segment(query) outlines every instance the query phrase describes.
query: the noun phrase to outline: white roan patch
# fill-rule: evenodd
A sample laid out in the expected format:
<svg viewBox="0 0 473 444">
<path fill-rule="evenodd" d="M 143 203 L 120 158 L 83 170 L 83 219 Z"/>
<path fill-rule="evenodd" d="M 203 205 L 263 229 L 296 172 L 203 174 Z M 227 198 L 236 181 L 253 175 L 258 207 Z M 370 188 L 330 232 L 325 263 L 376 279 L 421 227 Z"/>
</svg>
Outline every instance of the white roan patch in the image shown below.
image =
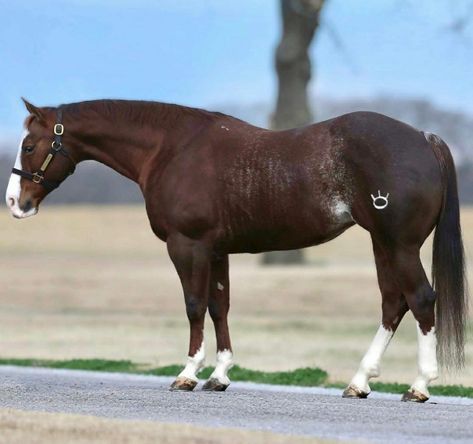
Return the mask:
<svg viewBox="0 0 473 444">
<path fill-rule="evenodd" d="M 19 206 L 20 199 L 21 193 L 21 177 L 18 175 L 12 173 L 9 180 L 7 188 L 5 197 L 7 206 L 8 206 L 13 216 L 17 218 L 24 218 L 35 215 L 39 209 L 33 208 L 26 212 L 22 211 Z M 23 142 L 27 135 L 27 131 L 25 131 L 19 145 L 14 167 L 20 170 L 22 169 L 21 157 L 22 147 Z"/>
<path fill-rule="evenodd" d="M 227 349 L 222 350 L 224 351 L 217 351 L 217 364 L 213 372 L 210 377 L 210 379 L 214 378 L 218 380 L 221 384 L 228 385 L 231 383 L 227 375 L 228 371 L 233 365 L 233 355 L 231 351 Z"/>
<path fill-rule="evenodd" d="M 438 378 L 438 369 L 436 351 L 436 347 L 437 343 L 435 329 L 433 326 L 430 331 L 425 334 L 421 331 L 419 324 L 417 322 L 418 350 L 418 376 L 412 385 L 410 390 L 420 392 L 428 398 L 430 396 L 428 388 L 429 383 Z"/>
<path fill-rule="evenodd" d="M 201 345 L 197 351 L 194 356 L 188 356 L 186 365 L 185 367 L 178 376 L 179 377 L 187 378 L 192 380 L 198 382 L 197 373 L 201 370 L 204 365 L 205 359 L 205 346 L 203 341 Z"/>
<path fill-rule="evenodd" d="M 354 220 L 351 214 L 351 209 L 349 205 L 338 197 L 332 198 L 331 207 L 331 213 L 335 216 L 336 220 L 342 222 L 350 220 Z"/>
<path fill-rule="evenodd" d="M 361 392 L 368 394 L 371 390 L 368 383 L 370 378 L 379 376 L 380 372 L 380 368 L 379 366 L 381 358 L 385 351 L 393 335 L 393 331 L 387 329 L 381 324 L 368 350 L 364 356 L 357 372 L 351 381 L 350 386 L 357 388 Z"/>
</svg>

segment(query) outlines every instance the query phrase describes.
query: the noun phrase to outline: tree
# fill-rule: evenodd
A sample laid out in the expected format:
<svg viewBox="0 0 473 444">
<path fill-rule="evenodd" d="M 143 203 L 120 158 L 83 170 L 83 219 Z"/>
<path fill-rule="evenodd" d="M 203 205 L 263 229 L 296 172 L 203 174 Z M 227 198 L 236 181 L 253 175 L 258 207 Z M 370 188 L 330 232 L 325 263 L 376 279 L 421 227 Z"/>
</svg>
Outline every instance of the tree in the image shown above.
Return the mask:
<svg viewBox="0 0 473 444">
<path fill-rule="evenodd" d="M 309 105 L 307 88 L 311 77 L 311 63 L 308 50 L 319 25 L 320 14 L 326 0 L 280 0 L 282 17 L 282 34 L 280 42 L 276 50 L 275 59 L 276 70 L 278 78 L 278 94 L 275 112 L 272 116 L 270 125 L 272 129 L 287 129 L 307 125 L 313 121 L 313 115 Z M 301 250 L 291 250 L 293 251 L 270 252 L 263 255 L 263 264 L 291 264 L 303 262 L 303 254 Z"/>
</svg>

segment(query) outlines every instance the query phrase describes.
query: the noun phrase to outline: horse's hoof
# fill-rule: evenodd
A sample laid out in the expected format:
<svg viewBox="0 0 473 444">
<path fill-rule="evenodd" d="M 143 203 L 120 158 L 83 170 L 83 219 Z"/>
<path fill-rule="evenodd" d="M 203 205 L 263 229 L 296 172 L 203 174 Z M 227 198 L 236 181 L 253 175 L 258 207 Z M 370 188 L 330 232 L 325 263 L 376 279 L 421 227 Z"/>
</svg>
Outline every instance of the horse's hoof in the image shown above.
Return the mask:
<svg viewBox="0 0 473 444">
<path fill-rule="evenodd" d="M 178 377 L 171 385 L 169 390 L 172 391 L 192 391 L 196 386 L 198 382 L 189 378 L 183 377 Z"/>
<path fill-rule="evenodd" d="M 224 384 L 220 382 L 217 378 L 210 378 L 204 385 L 202 388 L 203 391 L 215 391 L 222 392 L 226 390 L 229 385 L 230 384 Z"/>
<path fill-rule="evenodd" d="M 352 385 L 349 385 L 344 391 L 342 397 L 345 398 L 351 398 L 364 399 L 368 397 L 369 393 L 370 392 L 365 392 Z"/>
<path fill-rule="evenodd" d="M 405 402 L 415 402 L 422 403 L 426 402 L 429 398 L 425 395 L 418 391 L 414 389 L 410 389 L 410 390 L 404 393 L 402 397 L 402 401 Z"/>
</svg>

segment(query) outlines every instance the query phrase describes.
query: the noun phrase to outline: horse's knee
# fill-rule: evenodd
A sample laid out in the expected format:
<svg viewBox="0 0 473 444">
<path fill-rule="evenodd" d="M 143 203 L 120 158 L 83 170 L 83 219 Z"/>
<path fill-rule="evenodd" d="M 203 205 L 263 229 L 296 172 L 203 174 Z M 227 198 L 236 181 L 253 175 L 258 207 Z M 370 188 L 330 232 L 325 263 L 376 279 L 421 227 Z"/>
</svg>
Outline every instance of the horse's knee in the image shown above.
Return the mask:
<svg viewBox="0 0 473 444">
<path fill-rule="evenodd" d="M 213 322 L 219 322 L 226 319 L 228 311 L 228 304 L 223 303 L 223 301 L 219 301 L 214 298 L 209 299 L 208 311 L 209 309 L 209 314 Z"/>
<path fill-rule="evenodd" d="M 206 306 L 202 299 L 195 296 L 191 295 L 186 297 L 185 301 L 186 305 L 186 310 L 187 316 L 190 321 L 198 320 L 205 316 Z"/>
<path fill-rule="evenodd" d="M 223 311 L 219 305 L 213 302 L 212 301 L 209 305 L 208 310 L 209 308 L 209 314 L 211 318 L 214 322 L 217 322 L 223 319 Z"/>
</svg>

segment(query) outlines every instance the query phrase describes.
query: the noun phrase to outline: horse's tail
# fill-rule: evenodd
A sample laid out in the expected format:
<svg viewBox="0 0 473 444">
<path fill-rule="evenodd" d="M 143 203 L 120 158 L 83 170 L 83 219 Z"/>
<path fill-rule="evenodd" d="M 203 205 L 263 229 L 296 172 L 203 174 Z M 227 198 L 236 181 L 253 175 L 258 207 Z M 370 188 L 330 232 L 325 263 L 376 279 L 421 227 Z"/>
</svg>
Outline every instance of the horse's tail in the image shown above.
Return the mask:
<svg viewBox="0 0 473 444">
<path fill-rule="evenodd" d="M 436 226 L 433 244 L 432 271 L 432 284 L 437 295 L 436 308 L 437 357 L 440 363 L 447 368 L 461 368 L 464 364 L 464 345 L 468 306 L 468 287 L 465 267 L 464 254 L 460 222 L 460 213 L 456 174 L 453 159 L 449 149 L 445 142 L 438 136 L 430 134 L 426 136 L 439 162 L 442 176 L 443 192 L 443 200 Z"/>
</svg>

